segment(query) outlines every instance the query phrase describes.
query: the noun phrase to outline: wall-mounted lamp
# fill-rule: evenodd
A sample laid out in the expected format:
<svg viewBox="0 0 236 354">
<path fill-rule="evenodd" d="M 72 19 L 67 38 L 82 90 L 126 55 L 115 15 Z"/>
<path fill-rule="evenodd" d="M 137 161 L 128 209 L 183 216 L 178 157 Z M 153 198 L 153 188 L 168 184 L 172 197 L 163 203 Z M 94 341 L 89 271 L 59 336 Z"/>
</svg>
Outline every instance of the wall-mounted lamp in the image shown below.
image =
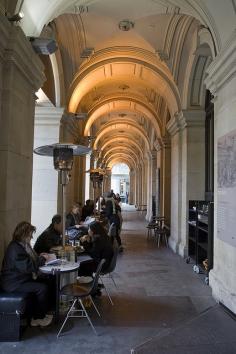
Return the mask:
<svg viewBox="0 0 236 354">
<path fill-rule="evenodd" d="M 8 20 L 11 22 L 18 22 L 22 20 L 24 16 L 24 13 L 22 12 L 18 12 L 20 13 L 17 13 L 10 17 L 7 16 Z"/>
<path fill-rule="evenodd" d="M 44 55 L 48 55 L 52 54 L 58 49 L 57 42 L 52 38 L 31 37 L 29 37 L 29 38 L 31 44 L 36 53 Z"/>
</svg>

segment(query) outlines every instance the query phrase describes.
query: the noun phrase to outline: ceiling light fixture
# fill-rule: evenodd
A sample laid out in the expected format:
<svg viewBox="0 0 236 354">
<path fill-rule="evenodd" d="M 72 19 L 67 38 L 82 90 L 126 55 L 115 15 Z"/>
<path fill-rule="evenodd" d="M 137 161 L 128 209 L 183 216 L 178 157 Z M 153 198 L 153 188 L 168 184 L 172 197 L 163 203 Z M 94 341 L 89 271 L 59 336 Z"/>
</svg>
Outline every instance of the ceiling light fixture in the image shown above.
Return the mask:
<svg viewBox="0 0 236 354">
<path fill-rule="evenodd" d="M 92 55 L 94 54 L 94 48 L 90 47 L 85 47 L 81 54 L 80 53 L 80 58 L 88 58 Z"/>
</svg>

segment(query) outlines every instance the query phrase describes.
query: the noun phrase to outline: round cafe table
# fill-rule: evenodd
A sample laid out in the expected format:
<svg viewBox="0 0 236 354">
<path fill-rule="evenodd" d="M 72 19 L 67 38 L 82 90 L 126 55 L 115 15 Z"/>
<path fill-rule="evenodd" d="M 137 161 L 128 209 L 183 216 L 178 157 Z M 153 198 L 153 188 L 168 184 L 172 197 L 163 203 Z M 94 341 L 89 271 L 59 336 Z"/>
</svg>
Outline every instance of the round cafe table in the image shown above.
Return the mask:
<svg viewBox="0 0 236 354">
<path fill-rule="evenodd" d="M 60 297 L 60 293 L 61 275 L 67 273 L 76 272 L 80 265 L 80 262 L 64 262 L 66 263 L 51 265 L 45 265 L 39 268 L 39 269 L 42 274 L 50 274 L 54 276 L 55 276 L 56 282 L 56 297 L 55 316 L 55 322 L 58 322 L 59 318 Z"/>
</svg>

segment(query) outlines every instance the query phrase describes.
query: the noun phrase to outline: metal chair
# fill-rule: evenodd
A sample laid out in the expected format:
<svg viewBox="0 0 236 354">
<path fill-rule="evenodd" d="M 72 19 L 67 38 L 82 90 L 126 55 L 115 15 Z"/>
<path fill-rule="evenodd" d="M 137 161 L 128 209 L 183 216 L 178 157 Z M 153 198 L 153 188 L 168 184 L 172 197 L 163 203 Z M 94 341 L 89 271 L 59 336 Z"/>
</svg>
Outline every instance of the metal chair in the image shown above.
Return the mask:
<svg viewBox="0 0 236 354">
<path fill-rule="evenodd" d="M 161 229 L 162 229 L 164 224 L 165 218 L 166 217 L 160 216 L 152 216 L 152 218 L 151 220 L 146 227 L 147 229 L 147 240 L 149 240 L 151 238 L 152 234 L 152 229 L 154 232 L 154 239 L 156 236 L 156 230 Z"/>
<path fill-rule="evenodd" d="M 63 295 L 70 296 L 74 298 L 74 300 L 68 311 L 63 323 L 57 335 L 57 339 L 59 337 L 66 323 L 69 318 L 86 317 L 88 320 L 95 334 L 98 335 L 87 312 L 82 300 L 88 297 L 93 305 L 98 315 L 101 316 L 93 300 L 91 295 L 97 292 L 98 286 L 98 282 L 102 267 L 105 262 L 105 259 L 102 259 L 99 264 L 96 271 L 95 276 L 90 286 L 84 286 L 80 284 L 76 283 L 65 285 L 61 290 L 60 294 Z M 78 309 L 75 307 L 78 302 L 82 309 Z M 79 312 L 79 316 L 75 314 Z"/>
<path fill-rule="evenodd" d="M 110 301 L 111 305 L 115 305 L 114 304 L 112 300 L 109 292 L 107 288 L 104 283 L 102 278 L 104 278 L 107 276 L 112 280 L 115 287 L 117 288 L 117 286 L 114 279 L 113 274 L 112 274 L 115 269 L 117 261 L 117 257 L 118 257 L 119 250 L 117 246 L 115 246 L 114 245 L 113 250 L 114 251 L 112 259 L 109 265 L 105 270 L 100 273 L 100 280 L 103 285 L 105 291 Z"/>
</svg>

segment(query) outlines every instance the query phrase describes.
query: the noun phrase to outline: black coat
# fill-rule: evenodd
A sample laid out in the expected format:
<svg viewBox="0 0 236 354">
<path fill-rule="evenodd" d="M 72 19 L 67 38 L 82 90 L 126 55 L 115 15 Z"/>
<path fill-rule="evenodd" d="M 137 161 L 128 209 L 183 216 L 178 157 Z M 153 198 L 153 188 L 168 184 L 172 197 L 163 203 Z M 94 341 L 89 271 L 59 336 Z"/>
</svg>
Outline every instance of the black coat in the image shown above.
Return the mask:
<svg viewBox="0 0 236 354">
<path fill-rule="evenodd" d="M 108 236 L 104 235 L 94 235 L 93 237 L 93 241 L 91 242 L 84 241 L 82 244 L 85 250 L 93 259 L 97 264 L 103 259 L 105 259 L 105 262 L 103 266 L 103 270 L 105 270 L 109 265 L 112 259 L 113 255 L 113 248 L 110 240 Z"/>
<path fill-rule="evenodd" d="M 56 246 L 60 246 L 62 243 L 61 235 L 55 230 L 52 224 L 38 237 L 34 246 L 34 250 L 35 250 L 37 254 L 44 253 L 49 253 L 51 248 Z"/>
<path fill-rule="evenodd" d="M 72 213 L 67 214 L 66 219 L 66 228 L 72 227 L 79 224 L 80 220 L 80 214 L 75 214 L 71 212 Z"/>
<path fill-rule="evenodd" d="M 0 284 L 1 282 L 1 287 L 4 291 L 11 292 L 19 288 L 21 284 L 32 281 L 32 273 L 37 273 L 39 266 L 43 266 L 46 260 L 42 257 L 37 257 L 34 262 L 26 251 L 24 247 L 19 242 L 15 241 L 11 241 L 7 248 L 3 261 L 1 275 Z"/>
<path fill-rule="evenodd" d="M 94 210 L 94 206 L 92 205 L 85 205 L 84 207 L 83 205 L 82 212 L 81 220 L 84 221 L 85 221 L 86 217 L 93 215 Z"/>
<path fill-rule="evenodd" d="M 113 222 L 119 229 L 120 227 L 120 219 L 118 215 L 118 208 L 121 208 L 115 204 L 113 208 L 113 204 L 115 202 L 111 200 L 113 199 L 110 199 L 106 200 L 104 212 L 108 219 L 111 225 Z"/>
</svg>

